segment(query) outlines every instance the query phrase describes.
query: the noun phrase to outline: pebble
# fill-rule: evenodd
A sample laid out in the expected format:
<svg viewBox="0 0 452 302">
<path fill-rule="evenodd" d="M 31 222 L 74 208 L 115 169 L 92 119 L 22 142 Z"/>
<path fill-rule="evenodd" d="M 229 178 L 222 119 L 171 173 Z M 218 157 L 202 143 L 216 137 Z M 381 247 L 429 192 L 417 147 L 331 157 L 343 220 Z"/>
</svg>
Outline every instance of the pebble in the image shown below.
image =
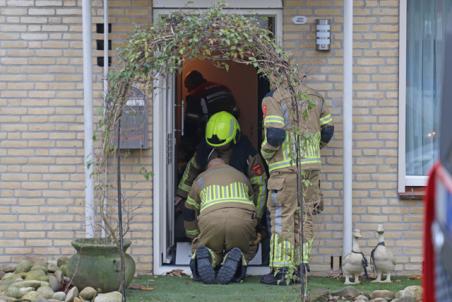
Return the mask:
<svg viewBox="0 0 452 302">
<path fill-rule="evenodd" d="M 13 286 L 21 288 L 24 287 L 32 287 L 36 289 L 43 285 L 41 285 L 41 281 L 35 280 L 28 280 L 24 281 L 15 282 L 13 285 Z"/>
<path fill-rule="evenodd" d="M 65 256 L 61 257 L 57 260 L 57 266 L 60 267 L 66 264 L 69 260 L 69 258 Z"/>
<path fill-rule="evenodd" d="M 32 302 L 36 302 L 37 299 L 40 298 L 40 294 L 38 292 L 34 291 L 28 293 L 22 297 L 22 300 L 30 300 Z"/>
<path fill-rule="evenodd" d="M 27 259 L 24 260 L 23 260 L 17 264 L 15 272 L 17 273 L 28 272 L 32 268 L 33 264 L 34 263 L 31 260 Z"/>
<path fill-rule="evenodd" d="M 47 265 L 41 264 L 35 264 L 31 267 L 30 271 L 40 271 L 47 272 Z"/>
<path fill-rule="evenodd" d="M 56 263 L 48 263 L 47 267 L 47 271 L 51 273 L 55 273 L 58 269 L 58 267 Z"/>
<path fill-rule="evenodd" d="M 79 296 L 84 299 L 87 300 L 91 300 L 97 295 L 97 291 L 94 288 L 90 287 L 86 287 L 81 291 Z"/>
<path fill-rule="evenodd" d="M 76 288 L 75 286 L 71 288 L 67 294 L 65 300 L 63 301 L 68 302 L 73 302 L 75 297 L 77 297 L 79 294 L 79 290 L 78 292 L 77 286 Z"/>
<path fill-rule="evenodd" d="M 409 286 L 402 290 L 400 298 L 408 297 L 415 298 L 416 300 L 416 302 L 421 302 L 422 300 L 422 287 L 420 286 L 415 285 L 413 286 Z"/>
<path fill-rule="evenodd" d="M 66 297 L 66 296 L 65 292 L 61 291 L 60 292 L 56 292 L 54 293 L 52 298 L 55 300 L 62 301 L 64 301 Z"/>
<path fill-rule="evenodd" d="M 43 287 L 38 288 L 37 292 L 44 298 L 48 299 L 53 297 L 54 292 L 51 287 L 45 286 L 41 286 Z"/>
<path fill-rule="evenodd" d="M 397 298 L 391 301 L 392 302 L 416 302 L 416 298 L 412 297 L 403 297 L 401 298 Z"/>
<path fill-rule="evenodd" d="M 26 273 L 25 281 L 26 280 L 31 280 L 46 281 L 46 282 L 48 281 L 48 277 L 46 273 L 42 270 L 34 270 Z"/>
<path fill-rule="evenodd" d="M 59 284 L 61 284 L 63 282 L 63 278 L 64 278 L 63 274 L 61 270 L 57 270 L 54 274 Z"/>
<path fill-rule="evenodd" d="M 54 292 L 59 291 L 60 289 L 60 284 L 57 279 L 54 275 L 48 275 L 49 283 L 50 286 Z"/>
<path fill-rule="evenodd" d="M 361 294 L 357 289 L 351 286 L 348 286 L 340 290 L 333 292 L 332 295 L 342 297 L 346 299 L 353 299 Z"/>
<path fill-rule="evenodd" d="M 94 302 L 122 302 L 122 295 L 120 292 L 114 291 L 116 292 L 111 292 L 103 294 L 99 294 L 94 300 Z"/>
<path fill-rule="evenodd" d="M 15 272 L 16 270 L 16 265 L 14 264 L 6 264 L 1 266 L 0 267 L 0 271 L 2 271 L 6 273 Z"/>
<path fill-rule="evenodd" d="M 393 299 L 395 295 L 392 291 L 386 290 L 376 290 L 372 292 L 370 297 L 372 298 L 370 299 L 383 298 L 387 300 L 391 300 Z"/>
</svg>

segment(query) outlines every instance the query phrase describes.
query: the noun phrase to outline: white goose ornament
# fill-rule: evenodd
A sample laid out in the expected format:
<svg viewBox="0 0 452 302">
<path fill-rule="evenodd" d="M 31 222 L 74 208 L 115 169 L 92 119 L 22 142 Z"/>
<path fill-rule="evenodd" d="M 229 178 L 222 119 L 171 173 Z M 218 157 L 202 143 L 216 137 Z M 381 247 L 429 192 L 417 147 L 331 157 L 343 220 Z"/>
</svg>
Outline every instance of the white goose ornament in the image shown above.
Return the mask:
<svg viewBox="0 0 452 302">
<path fill-rule="evenodd" d="M 355 229 L 353 233 L 353 241 L 352 252 L 345 256 L 344 261 L 342 268 L 343 275 L 345 276 L 345 280 L 344 284 L 360 284 L 359 278 L 360 274 L 364 271 L 367 277 L 367 259 L 361 251 L 359 246 L 358 239 L 362 237 L 359 229 Z M 349 281 L 350 277 L 354 277 L 354 282 Z"/>
<path fill-rule="evenodd" d="M 378 243 L 372 251 L 371 254 L 370 260 L 374 270 L 377 275 L 377 279 L 371 282 L 386 283 L 391 283 L 391 273 L 394 269 L 396 264 L 392 252 L 385 246 L 383 225 L 378 225 L 377 230 Z M 382 281 L 382 275 L 386 273 L 386 279 Z"/>
</svg>

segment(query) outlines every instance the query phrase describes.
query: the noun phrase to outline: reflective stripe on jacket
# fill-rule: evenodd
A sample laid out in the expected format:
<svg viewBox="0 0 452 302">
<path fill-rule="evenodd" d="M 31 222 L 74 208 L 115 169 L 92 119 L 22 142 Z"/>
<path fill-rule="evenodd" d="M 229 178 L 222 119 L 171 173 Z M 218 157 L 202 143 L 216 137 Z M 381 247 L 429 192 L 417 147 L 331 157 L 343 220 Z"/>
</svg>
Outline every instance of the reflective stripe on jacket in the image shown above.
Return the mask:
<svg viewBox="0 0 452 302">
<path fill-rule="evenodd" d="M 332 125 L 332 117 L 328 110 L 324 100 L 320 95 L 313 90 L 305 86 L 300 86 L 298 89 L 308 101 L 299 102 L 299 118 L 298 125 L 294 125 L 295 117 L 296 112 L 292 112 L 291 96 L 288 90 L 279 88 L 264 98 L 262 106 L 262 110 L 264 114 L 264 136 L 268 128 L 273 128 L 284 129 L 286 133 L 283 143 L 279 146 L 272 146 L 265 138 L 261 146 L 261 154 L 268 164 L 270 172 L 277 170 L 290 169 L 294 169 L 296 165 L 296 154 L 295 145 L 300 151 L 300 156 L 299 163 L 303 169 L 311 169 L 320 170 L 321 163 L 320 156 L 320 149 L 321 127 L 325 125 Z M 296 141 L 296 140 L 298 140 L 298 147 Z"/>
<path fill-rule="evenodd" d="M 242 136 L 239 142 L 230 149 L 226 150 L 216 150 L 218 155 L 227 163 L 247 176 L 252 188 L 250 195 L 254 196 L 254 203 L 256 207 L 257 216 L 260 221 L 265 211 L 266 205 L 267 187 L 266 189 L 267 175 L 262 160 L 259 154 L 251 144 L 246 136 Z M 177 191 L 177 195 L 186 198 L 196 177 L 205 170 L 206 167 L 196 161 L 197 155 L 196 153 L 189 162 L 178 185 Z M 207 154 L 210 152 L 203 152 Z"/>
<path fill-rule="evenodd" d="M 236 169 L 228 165 L 224 164 L 219 166 L 213 167 L 200 174 L 194 181 L 188 196 L 185 202 L 185 207 L 195 211 L 196 215 L 195 220 L 189 221 L 185 221 L 186 235 L 191 238 L 197 233 L 197 217 L 222 208 L 240 208 L 254 212 L 256 208 L 253 201 L 253 189 L 250 182 L 245 175 Z"/>
</svg>

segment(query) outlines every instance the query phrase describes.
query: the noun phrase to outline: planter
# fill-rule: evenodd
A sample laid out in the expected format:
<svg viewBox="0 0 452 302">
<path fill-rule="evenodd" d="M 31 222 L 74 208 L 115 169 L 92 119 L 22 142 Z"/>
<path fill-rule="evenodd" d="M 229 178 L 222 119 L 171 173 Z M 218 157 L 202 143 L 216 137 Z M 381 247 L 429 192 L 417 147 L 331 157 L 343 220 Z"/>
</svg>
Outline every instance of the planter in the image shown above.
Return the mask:
<svg viewBox="0 0 452 302">
<path fill-rule="evenodd" d="M 78 239 L 71 242 L 72 246 L 76 249 L 77 253 L 71 257 L 67 265 L 67 271 L 69 278 L 73 278 L 73 284 L 79 288 L 80 290 L 88 286 L 98 289 L 102 292 L 108 292 L 118 290 L 120 283 L 120 257 L 119 250 L 113 242 L 102 239 Z M 135 272 L 135 263 L 131 255 L 125 254 L 125 265 L 126 287 L 130 284 Z M 124 240 L 124 251 L 126 251 L 131 244 L 131 240 Z"/>
</svg>

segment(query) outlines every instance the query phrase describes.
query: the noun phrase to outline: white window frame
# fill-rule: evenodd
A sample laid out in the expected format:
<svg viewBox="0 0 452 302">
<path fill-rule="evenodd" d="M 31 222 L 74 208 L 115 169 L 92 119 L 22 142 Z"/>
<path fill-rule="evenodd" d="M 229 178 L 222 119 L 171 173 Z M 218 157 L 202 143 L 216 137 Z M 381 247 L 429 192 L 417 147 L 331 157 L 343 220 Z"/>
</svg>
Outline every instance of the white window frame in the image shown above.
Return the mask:
<svg viewBox="0 0 452 302">
<path fill-rule="evenodd" d="M 157 90 L 153 97 L 153 106 L 152 110 L 153 122 L 153 179 L 153 273 L 157 275 L 162 275 L 174 269 L 183 269 L 185 273 L 190 274 L 190 270 L 188 266 L 181 266 L 163 265 L 161 260 L 160 247 L 162 236 L 160 229 L 160 219 L 158 213 L 161 213 L 160 205 L 161 187 L 162 181 L 165 181 L 165 171 L 162 171 L 162 166 L 156 163 L 161 162 L 163 157 L 162 142 L 163 137 L 159 130 L 161 126 L 165 122 L 160 111 L 164 109 L 164 104 L 162 104 Z M 282 1 L 278 0 L 268 0 L 244 1 L 228 0 L 228 8 L 224 11 L 231 14 L 252 15 L 275 16 L 275 31 L 277 43 L 282 46 L 283 36 L 283 18 Z M 197 0 L 195 4 L 186 5 L 187 0 L 156 0 L 153 6 L 153 21 L 156 22 L 160 15 L 166 15 L 180 10 L 196 12 L 213 6 L 216 1 L 204 0 Z M 261 275 L 269 272 L 269 267 L 250 267 L 247 274 L 256 275 Z M 237 5 L 232 6 L 233 2 Z M 172 89 L 170 86 L 166 89 Z M 246 1 L 246 5 L 242 4 Z"/>
<path fill-rule="evenodd" d="M 405 192 L 407 186 L 425 186 L 427 182 L 428 176 L 414 176 L 406 175 L 406 75 L 407 45 L 407 0 L 400 0 L 399 17 L 399 153 L 398 160 L 399 158 L 398 167 L 398 192 L 401 193 Z"/>
</svg>

